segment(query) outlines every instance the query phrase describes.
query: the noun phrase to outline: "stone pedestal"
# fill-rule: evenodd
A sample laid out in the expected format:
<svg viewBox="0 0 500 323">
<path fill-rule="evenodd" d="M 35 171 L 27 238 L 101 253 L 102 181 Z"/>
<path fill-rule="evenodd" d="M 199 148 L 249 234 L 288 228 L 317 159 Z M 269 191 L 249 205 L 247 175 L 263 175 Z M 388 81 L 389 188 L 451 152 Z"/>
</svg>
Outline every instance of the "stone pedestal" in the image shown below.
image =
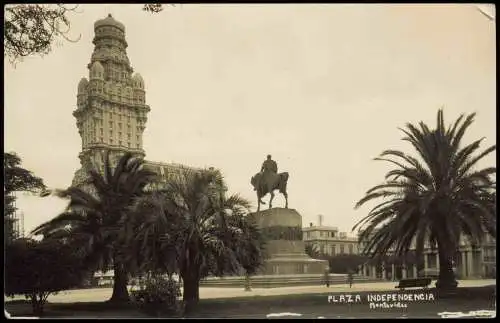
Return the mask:
<svg viewBox="0 0 500 323">
<path fill-rule="evenodd" d="M 266 259 L 264 265 L 259 274 L 264 275 L 286 275 L 309 274 L 323 274 L 328 266 L 328 261 L 324 260 L 311 259 L 305 252 L 305 243 L 302 238 L 302 217 L 295 209 L 273 208 L 255 213 L 249 214 L 249 218 L 253 220 L 260 229 L 266 240 Z"/>
</svg>

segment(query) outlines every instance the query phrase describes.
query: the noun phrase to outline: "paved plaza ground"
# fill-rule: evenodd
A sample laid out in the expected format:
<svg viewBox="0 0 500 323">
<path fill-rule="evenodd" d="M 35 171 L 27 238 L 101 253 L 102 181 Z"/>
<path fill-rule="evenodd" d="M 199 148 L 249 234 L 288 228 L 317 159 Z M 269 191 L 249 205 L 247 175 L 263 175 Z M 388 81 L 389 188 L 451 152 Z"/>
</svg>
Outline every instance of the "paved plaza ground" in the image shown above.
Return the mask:
<svg viewBox="0 0 500 323">
<path fill-rule="evenodd" d="M 297 286 L 274 288 L 257 288 L 245 293 L 244 288 L 206 287 L 200 287 L 201 311 L 195 316 L 208 318 L 219 317 L 248 318 L 267 318 L 270 314 L 291 313 L 298 316 L 283 316 L 293 318 L 344 318 L 365 317 L 369 318 L 378 317 L 422 317 L 437 318 L 439 312 L 466 312 L 482 310 L 493 310 L 493 303 L 480 299 L 473 299 L 465 301 L 463 299 L 449 300 L 440 303 L 412 304 L 406 309 L 390 310 L 379 309 L 375 310 L 369 308 L 368 304 L 345 305 L 328 303 L 328 294 L 351 294 L 372 292 L 396 292 L 397 282 L 357 283 L 351 288 L 345 284 L 329 286 Z M 110 298 L 112 292 L 112 288 L 97 288 L 66 291 L 49 297 L 48 301 L 54 305 L 58 304 L 81 303 L 95 304 L 104 302 Z M 86 311 L 83 306 L 82 311 L 78 310 L 77 317 L 141 317 L 141 314 L 134 310 L 97 312 Z M 459 282 L 459 287 L 478 287 L 496 285 L 496 280 L 464 280 Z M 259 299 L 265 300 L 273 298 L 272 304 L 265 307 Z M 301 301 L 293 300 L 294 296 L 297 300 L 300 296 Z M 224 302 L 229 303 L 224 309 Z"/>
<path fill-rule="evenodd" d="M 377 282 L 375 283 L 365 283 L 355 284 L 351 289 L 347 284 L 331 285 L 328 289 L 325 285 L 319 286 L 298 286 L 271 288 L 256 288 L 251 291 L 244 291 L 243 286 L 239 288 L 233 287 L 200 287 L 200 299 L 228 298 L 233 297 L 274 296 L 280 295 L 303 294 L 330 293 L 340 293 L 349 292 L 351 293 L 365 291 L 395 291 L 395 287 L 399 282 Z M 54 295 L 49 296 L 48 301 L 55 303 L 90 302 L 97 302 L 104 301 L 110 298 L 112 293 L 112 288 L 97 288 L 95 289 L 84 289 L 67 291 Z M 496 280 L 463 280 L 458 282 L 460 287 L 476 287 L 492 285 L 496 285 Z"/>
</svg>

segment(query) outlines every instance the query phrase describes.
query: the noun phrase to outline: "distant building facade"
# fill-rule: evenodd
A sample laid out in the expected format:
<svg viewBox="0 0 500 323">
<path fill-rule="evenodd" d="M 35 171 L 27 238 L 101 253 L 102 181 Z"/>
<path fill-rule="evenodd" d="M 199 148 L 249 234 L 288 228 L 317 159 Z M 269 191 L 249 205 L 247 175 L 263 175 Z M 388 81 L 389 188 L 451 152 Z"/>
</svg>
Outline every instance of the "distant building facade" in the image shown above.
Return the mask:
<svg viewBox="0 0 500 323">
<path fill-rule="evenodd" d="M 456 254 L 454 265 L 456 276 L 461 279 L 484 278 L 494 278 L 496 274 L 496 239 L 488 234 L 485 234 L 483 244 L 474 248 L 463 236 L 460 240 L 460 245 Z M 322 216 L 319 216 L 318 226 L 311 223 L 306 227 L 303 228 L 303 236 L 306 246 L 311 246 L 321 253 L 326 255 L 333 256 L 344 254 L 362 254 L 365 247 L 366 243 L 362 241 L 360 242 L 357 236 L 353 236 L 343 232 L 339 232 L 338 228 L 333 226 L 326 226 L 322 224 Z M 378 265 L 367 263 L 358 268 L 358 273 L 368 277 L 393 280 L 417 277 L 423 273 L 418 273 L 417 264 L 385 264 L 381 263 Z M 439 260 L 437 251 L 428 244 L 426 244 L 422 255 L 423 267 L 424 273 L 433 272 L 437 273 L 439 270 Z M 416 252 L 416 245 L 414 241 L 408 252 Z M 392 256 L 391 249 L 386 256 Z"/>
<path fill-rule="evenodd" d="M 319 221 L 318 225 L 314 225 L 311 222 L 308 227 L 303 227 L 303 239 L 305 242 L 306 246 L 311 246 L 323 254 L 333 256 L 341 254 L 358 254 L 359 252 L 358 247 L 359 245 L 357 237 L 350 236 L 345 232 L 339 232 L 337 227 L 322 225 L 322 216 L 319 216 Z"/>
<path fill-rule="evenodd" d="M 145 157 L 145 152 L 143 148 L 143 136 L 150 107 L 146 103 L 145 82 L 141 75 L 134 71 L 127 56 L 126 50 L 128 44 L 125 38 L 125 26 L 110 15 L 104 19 L 96 21 L 94 25 L 95 36 L 93 40 L 94 48 L 90 63 L 86 66 L 89 70 L 89 78 L 84 77 L 79 81 L 77 92 L 77 109 L 73 112 L 82 142 L 82 150 L 79 156 L 81 167 L 74 175 L 72 186 L 79 186 L 92 192 L 92 188 L 88 183 L 88 173 L 91 168 L 98 169 L 103 172 L 104 152 L 109 151 L 112 164 L 116 163 L 125 152 L 129 152 L 138 157 Z M 195 170 L 196 168 L 180 164 L 146 161 L 145 167 L 156 172 L 164 180 L 187 169 Z"/>
<path fill-rule="evenodd" d="M 462 279 L 487 278 L 494 278 L 496 274 L 496 239 L 485 232 L 484 240 L 482 245 L 474 247 L 463 235 L 460 239 L 459 247 L 455 254 L 453 267 L 457 278 Z M 375 278 L 390 279 L 395 280 L 407 278 L 414 278 L 424 274 L 417 272 L 417 264 L 404 264 L 399 265 L 393 264 L 384 264 L 382 263 L 378 265 L 366 264 L 359 269 L 363 275 Z M 424 273 L 431 273 L 438 274 L 440 267 L 438 253 L 436 249 L 431 247 L 429 243 L 426 243 L 423 251 L 423 267 Z M 416 252 L 416 244 L 414 240 L 408 252 Z M 364 249 L 365 243 L 360 241 L 360 252 Z M 392 253 L 390 249 L 387 255 L 391 257 Z"/>
</svg>

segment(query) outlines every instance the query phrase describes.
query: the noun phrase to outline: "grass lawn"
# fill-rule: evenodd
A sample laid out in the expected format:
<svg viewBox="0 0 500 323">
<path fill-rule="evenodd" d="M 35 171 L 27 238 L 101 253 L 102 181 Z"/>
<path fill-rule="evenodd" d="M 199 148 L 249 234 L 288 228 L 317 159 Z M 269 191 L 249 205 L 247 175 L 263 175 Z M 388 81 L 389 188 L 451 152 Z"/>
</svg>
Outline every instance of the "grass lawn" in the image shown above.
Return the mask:
<svg viewBox="0 0 500 323">
<path fill-rule="evenodd" d="M 250 297 L 243 298 L 213 299 L 201 300 L 197 312 L 193 317 L 208 318 L 222 317 L 257 318 L 265 318 L 268 313 L 297 313 L 302 314 L 302 318 L 316 318 L 320 316 L 328 318 L 355 317 L 398 317 L 402 316 L 411 317 L 438 317 L 437 312 L 465 312 L 477 310 L 490 310 L 496 307 L 496 285 L 491 286 L 459 288 L 453 295 L 444 295 L 438 296 L 435 289 L 430 289 L 425 292 L 435 294 L 435 300 L 426 302 L 408 302 L 408 307 L 404 309 L 399 308 L 385 309 L 371 309 L 367 300 L 367 294 L 396 294 L 401 292 L 371 292 L 367 291 L 351 293 L 360 295 L 361 301 L 352 305 L 328 302 L 328 295 L 345 295 L 350 293 L 327 293 Z M 421 293 L 423 290 L 408 290 L 402 293 Z"/>
<path fill-rule="evenodd" d="M 328 295 L 350 294 L 348 293 L 329 292 L 271 296 L 239 297 L 220 299 L 205 299 L 201 300 L 196 312 L 188 316 L 202 318 L 264 318 L 271 313 L 299 313 L 303 315 L 299 318 L 316 318 L 321 316 L 326 318 L 385 317 L 422 317 L 437 318 L 439 312 L 465 312 L 477 310 L 491 310 L 495 308 L 496 300 L 496 285 L 480 287 L 461 287 L 452 295 L 436 295 L 435 289 L 428 289 L 425 293 L 433 293 L 435 300 L 426 302 L 407 302 L 408 308 L 370 309 L 367 299 L 367 294 L 395 294 L 399 291 L 389 292 L 371 292 L 365 291 L 351 293 L 360 295 L 361 301 L 352 305 L 328 302 Z M 79 302 L 75 303 L 47 303 L 45 317 L 122 317 L 147 317 L 141 313 L 131 304 L 119 306 L 104 302 Z M 27 316 L 31 310 L 30 305 L 23 301 L 6 302 L 6 310 L 16 316 Z M 422 293 L 422 290 L 409 290 L 403 293 Z"/>
<path fill-rule="evenodd" d="M 111 304 L 107 302 L 77 302 L 73 303 L 46 303 L 44 309 L 44 313 L 42 317 L 47 318 L 53 317 L 58 318 L 127 318 L 131 317 L 146 318 L 148 316 L 139 312 L 133 304 L 120 304 L 122 305 Z M 14 317 L 20 317 L 18 316 L 28 317 L 33 316 L 32 313 L 31 305 L 28 301 L 20 300 L 8 301 L 5 304 L 5 309 Z"/>
</svg>

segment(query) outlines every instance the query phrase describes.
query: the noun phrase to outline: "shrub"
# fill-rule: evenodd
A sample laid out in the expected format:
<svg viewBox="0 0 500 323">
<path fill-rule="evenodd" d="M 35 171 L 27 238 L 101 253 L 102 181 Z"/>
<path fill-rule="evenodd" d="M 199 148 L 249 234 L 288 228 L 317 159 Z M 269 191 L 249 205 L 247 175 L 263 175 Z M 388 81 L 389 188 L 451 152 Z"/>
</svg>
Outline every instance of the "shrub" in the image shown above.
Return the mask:
<svg viewBox="0 0 500 323">
<path fill-rule="evenodd" d="M 158 316 L 163 315 L 174 316 L 180 313 L 181 308 L 179 298 L 181 295 L 180 287 L 179 283 L 172 279 L 161 275 L 153 275 L 139 282 L 139 289 L 131 292 L 132 298 L 140 309 L 149 315 Z"/>
<path fill-rule="evenodd" d="M 325 257 L 329 262 L 330 272 L 333 273 L 344 274 L 348 274 L 349 272 L 353 273 L 357 272 L 358 266 L 362 265 L 366 260 L 364 256 L 353 254 L 338 254 L 340 255 Z"/>
<path fill-rule="evenodd" d="M 39 242 L 27 239 L 20 239 L 8 245 L 5 252 L 5 294 L 8 296 L 19 295 L 23 295 L 32 302 L 33 313 L 38 316 L 42 314 L 44 305 L 49 295 L 57 293 L 59 291 L 77 287 L 81 284 L 83 278 L 86 273 L 79 267 L 80 261 L 73 253 L 70 247 L 56 241 L 43 241 Z"/>
</svg>

